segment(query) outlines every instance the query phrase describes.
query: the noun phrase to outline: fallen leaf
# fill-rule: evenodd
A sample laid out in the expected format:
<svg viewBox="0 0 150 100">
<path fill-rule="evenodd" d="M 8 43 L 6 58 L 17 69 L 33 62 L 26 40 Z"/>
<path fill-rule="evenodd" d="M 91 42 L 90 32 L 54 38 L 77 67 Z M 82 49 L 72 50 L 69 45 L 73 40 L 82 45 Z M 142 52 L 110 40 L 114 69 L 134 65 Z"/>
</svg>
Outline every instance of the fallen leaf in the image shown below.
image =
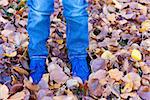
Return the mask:
<svg viewBox="0 0 150 100">
<path fill-rule="evenodd" d="M 143 62 L 138 63 L 140 64 L 141 69 L 144 74 L 150 74 L 150 67 Z"/>
<path fill-rule="evenodd" d="M 128 97 L 132 98 L 134 100 L 141 100 L 137 93 L 133 92 L 129 92 L 131 93 L 125 93 L 121 94 L 121 97 L 126 100 Z"/>
<path fill-rule="evenodd" d="M 112 22 L 116 21 L 116 16 L 113 12 L 113 14 L 109 14 L 107 15 L 107 19 Z"/>
<path fill-rule="evenodd" d="M 150 88 L 147 86 L 141 86 L 137 93 L 138 93 L 141 98 L 145 100 L 149 100 L 150 96 Z"/>
<path fill-rule="evenodd" d="M 67 80 L 66 85 L 69 89 L 72 89 L 76 87 L 79 87 L 79 85 L 78 81 L 74 79 L 69 79 L 71 80 Z"/>
<path fill-rule="evenodd" d="M 18 72 L 19 74 L 28 76 L 29 74 L 26 70 L 20 67 L 18 67 L 14 66 L 13 69 L 14 70 Z"/>
<path fill-rule="evenodd" d="M 129 83 L 125 84 L 124 88 L 120 91 L 123 93 L 126 93 L 124 92 L 128 93 L 132 91 L 133 89 L 133 82 L 127 82 Z"/>
<path fill-rule="evenodd" d="M 59 39 L 55 41 L 57 42 L 57 43 L 61 45 L 61 43 L 62 45 L 64 41 L 62 40 L 64 39 Z"/>
<path fill-rule="evenodd" d="M 0 3 L 0 5 L 5 6 L 7 6 L 9 4 L 8 0 L 1 0 Z"/>
<path fill-rule="evenodd" d="M 38 100 L 42 100 L 43 98 L 44 97 L 48 95 L 49 92 L 50 94 L 50 90 L 48 89 L 40 89 L 37 94 L 37 96 Z"/>
<path fill-rule="evenodd" d="M 51 82 L 52 80 L 60 84 L 63 84 L 67 81 L 68 77 L 63 71 L 61 67 L 58 65 L 52 62 L 52 63 L 49 64 L 48 69 L 48 70 L 50 74 L 50 78 Z"/>
<path fill-rule="evenodd" d="M 7 86 L 5 85 L 0 84 L 0 99 L 2 99 L 6 100 L 9 96 L 9 90 Z"/>
<path fill-rule="evenodd" d="M 77 97 L 72 95 L 73 96 L 70 95 L 68 96 L 55 96 L 54 95 L 53 100 L 78 100 Z"/>
<path fill-rule="evenodd" d="M 145 20 L 147 21 L 144 21 L 141 25 L 142 28 L 139 30 L 142 32 L 148 31 L 150 28 L 150 20 Z"/>
<path fill-rule="evenodd" d="M 122 79 L 125 83 L 125 87 L 123 88 L 125 88 L 123 92 L 127 91 L 125 90 L 127 89 L 131 91 L 132 90 L 136 90 L 140 87 L 141 83 L 141 78 L 138 74 L 134 72 L 131 72 L 129 73 L 122 78 Z"/>
<path fill-rule="evenodd" d="M 30 90 L 34 91 L 38 91 L 40 89 L 38 85 L 31 84 L 33 83 L 31 82 L 26 79 L 24 79 L 24 86 L 28 88 Z"/>
<path fill-rule="evenodd" d="M 133 49 L 131 53 L 131 57 L 136 61 L 140 61 L 142 58 L 141 52 L 139 50 L 135 49 Z"/>
<path fill-rule="evenodd" d="M 14 14 L 15 12 L 16 11 L 12 8 L 10 8 L 6 11 L 9 13 L 10 13 Z"/>
<path fill-rule="evenodd" d="M 13 94 L 17 92 L 19 92 L 23 90 L 23 84 L 16 84 L 12 86 L 10 90 L 10 93 Z"/>
<path fill-rule="evenodd" d="M 25 98 L 26 94 L 24 91 L 20 91 L 22 92 L 18 92 L 10 97 L 8 100 L 21 100 Z"/>
<path fill-rule="evenodd" d="M 110 78 L 115 79 L 116 81 L 120 81 L 118 80 L 122 79 L 123 75 L 123 72 L 122 72 L 117 69 L 112 69 L 108 71 Z"/>
<path fill-rule="evenodd" d="M 93 73 L 89 76 L 88 85 L 91 95 L 92 94 L 96 96 L 101 96 L 102 94 L 103 89 L 102 88 L 100 82 L 106 78 L 106 74 L 107 74 L 105 70 L 98 70 L 97 72 Z M 107 82 L 105 82 L 101 84 L 103 84 L 103 85 Z"/>
<path fill-rule="evenodd" d="M 109 51 L 105 51 L 101 56 L 102 59 L 111 60 L 115 58 L 115 56 Z"/>
<path fill-rule="evenodd" d="M 7 57 L 11 57 L 9 58 L 14 57 L 17 55 L 17 52 L 15 51 L 9 54 L 5 53 L 3 55 Z"/>
<path fill-rule="evenodd" d="M 98 58 L 93 60 L 90 62 L 90 63 L 92 71 L 93 72 L 95 72 L 99 70 L 100 69 L 104 69 L 106 65 L 105 64 L 105 60 L 100 58 Z"/>
<path fill-rule="evenodd" d="M 122 9 L 122 7 L 121 3 L 120 3 L 116 0 L 111 0 L 115 3 L 115 7 L 119 9 Z"/>
</svg>

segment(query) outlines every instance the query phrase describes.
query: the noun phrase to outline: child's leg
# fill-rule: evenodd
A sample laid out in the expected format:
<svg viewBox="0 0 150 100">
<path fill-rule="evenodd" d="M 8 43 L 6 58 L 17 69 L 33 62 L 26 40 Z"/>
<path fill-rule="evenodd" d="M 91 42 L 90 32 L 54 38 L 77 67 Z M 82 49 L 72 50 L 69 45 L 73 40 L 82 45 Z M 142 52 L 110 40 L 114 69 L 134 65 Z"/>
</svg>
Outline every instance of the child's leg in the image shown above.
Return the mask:
<svg viewBox="0 0 150 100">
<path fill-rule="evenodd" d="M 37 58 L 42 57 L 47 58 L 45 57 L 49 54 L 48 53 L 46 45 L 46 42 L 50 32 L 49 33 L 50 27 L 50 14 L 53 12 L 54 8 L 54 0 L 28 0 L 29 12 L 28 21 L 28 25 L 27 29 L 29 34 L 30 41 L 29 46 L 29 57 L 32 58 Z"/>
<path fill-rule="evenodd" d="M 87 80 L 90 72 L 87 63 L 86 59 L 87 55 L 87 49 L 89 44 L 88 31 L 88 14 L 86 9 L 88 5 L 86 1 L 87 0 L 63 0 L 64 10 L 64 15 L 66 19 L 67 25 L 67 40 L 68 56 L 71 62 L 72 66 L 72 70 L 73 76 L 79 76 L 83 81 Z"/>
<path fill-rule="evenodd" d="M 41 79 L 42 75 L 45 73 L 45 69 L 46 63 L 45 65 L 46 58 L 48 54 L 48 51 L 46 46 L 46 42 L 48 38 L 50 31 L 49 33 L 50 27 L 50 15 L 53 11 L 54 7 L 54 0 L 28 0 L 29 11 L 28 22 L 28 26 L 27 28 L 30 40 L 28 48 L 30 60 L 30 69 L 31 71 L 30 75 L 33 81 L 33 83 L 37 84 Z"/>
<path fill-rule="evenodd" d="M 87 0 L 63 0 L 64 10 L 64 15 L 66 19 L 67 25 L 67 43 L 68 53 L 70 60 L 73 57 L 84 57 L 84 59 L 87 55 L 87 51 L 86 50 L 88 47 L 89 42 L 88 33 L 88 14 L 86 9 L 88 5 L 86 1 Z"/>
</svg>

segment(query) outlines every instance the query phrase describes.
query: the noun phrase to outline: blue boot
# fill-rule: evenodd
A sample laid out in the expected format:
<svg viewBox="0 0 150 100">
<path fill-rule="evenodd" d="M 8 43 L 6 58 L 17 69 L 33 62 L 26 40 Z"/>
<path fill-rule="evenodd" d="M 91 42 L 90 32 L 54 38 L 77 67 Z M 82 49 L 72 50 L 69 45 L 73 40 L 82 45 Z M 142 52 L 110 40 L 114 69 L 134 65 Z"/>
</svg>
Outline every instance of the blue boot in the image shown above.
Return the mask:
<svg viewBox="0 0 150 100">
<path fill-rule="evenodd" d="M 89 65 L 87 63 L 86 59 L 84 58 L 75 58 L 70 60 L 72 65 L 72 73 L 73 77 L 76 77 L 77 76 L 81 78 L 84 83 L 87 79 L 88 81 L 89 74 L 90 76 L 90 72 Z"/>
<path fill-rule="evenodd" d="M 30 64 L 30 68 L 31 72 L 30 77 L 31 77 L 34 84 L 38 84 L 41 79 L 43 75 L 46 71 L 45 69 L 46 65 L 45 62 L 46 64 L 46 59 L 36 58 L 38 59 L 31 59 Z"/>
</svg>

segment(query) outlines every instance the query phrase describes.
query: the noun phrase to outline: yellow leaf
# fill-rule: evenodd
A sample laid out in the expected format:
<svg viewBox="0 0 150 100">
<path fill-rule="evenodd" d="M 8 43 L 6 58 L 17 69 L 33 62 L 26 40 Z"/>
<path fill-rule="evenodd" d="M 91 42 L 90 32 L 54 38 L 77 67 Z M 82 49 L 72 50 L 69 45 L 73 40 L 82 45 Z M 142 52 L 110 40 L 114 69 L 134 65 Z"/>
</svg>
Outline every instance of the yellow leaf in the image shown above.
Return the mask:
<svg viewBox="0 0 150 100">
<path fill-rule="evenodd" d="M 132 90 L 137 90 L 141 86 L 141 77 L 139 76 L 140 75 L 134 72 L 131 72 L 126 75 L 122 79 L 125 82 L 125 85 L 127 85 L 125 91 L 128 91 L 131 90 L 129 88 L 127 89 L 128 86 L 131 86 L 133 82 L 133 87 L 132 87 Z M 128 85 L 127 84 L 128 84 Z"/>
<path fill-rule="evenodd" d="M 17 52 L 15 51 L 9 54 L 5 53 L 4 56 L 8 57 L 12 58 L 10 57 L 15 57 L 17 54 Z"/>
<path fill-rule="evenodd" d="M 113 14 L 109 14 L 107 15 L 107 19 L 112 22 L 114 22 L 116 20 L 116 16 L 113 12 Z"/>
<path fill-rule="evenodd" d="M 12 80 L 11 84 L 16 84 L 17 83 L 17 79 L 16 76 L 12 75 L 11 76 Z"/>
<path fill-rule="evenodd" d="M 105 51 L 101 56 L 101 58 L 110 60 L 115 57 L 110 51 Z"/>
<path fill-rule="evenodd" d="M 140 28 L 139 31 L 141 32 L 145 32 L 147 30 L 144 26 L 143 28 Z"/>
<path fill-rule="evenodd" d="M 54 84 L 50 86 L 50 89 L 58 89 L 62 86 L 59 84 Z"/>
<path fill-rule="evenodd" d="M 63 44 L 63 39 L 59 39 L 55 41 L 58 43 L 59 44 Z"/>
<path fill-rule="evenodd" d="M 135 49 L 133 49 L 131 53 L 131 57 L 136 61 L 140 61 L 142 58 L 141 52 L 139 50 Z"/>
<path fill-rule="evenodd" d="M 133 82 L 128 82 L 130 83 L 127 83 L 123 89 L 121 91 L 122 93 L 127 92 L 131 92 L 133 87 Z"/>
<path fill-rule="evenodd" d="M 141 27 L 140 32 L 144 32 L 150 30 L 150 20 L 147 20 L 145 21 L 141 24 L 142 28 Z"/>
</svg>

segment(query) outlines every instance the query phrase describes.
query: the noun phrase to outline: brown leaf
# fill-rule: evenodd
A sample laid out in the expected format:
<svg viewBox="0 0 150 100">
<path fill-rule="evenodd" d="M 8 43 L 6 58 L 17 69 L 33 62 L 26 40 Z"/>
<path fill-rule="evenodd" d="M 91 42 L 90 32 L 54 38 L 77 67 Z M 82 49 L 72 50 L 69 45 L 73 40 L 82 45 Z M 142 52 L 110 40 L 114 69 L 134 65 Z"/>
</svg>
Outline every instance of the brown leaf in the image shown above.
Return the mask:
<svg viewBox="0 0 150 100">
<path fill-rule="evenodd" d="M 140 87 L 140 89 L 138 91 L 139 96 L 143 99 L 145 100 L 149 100 L 150 96 L 150 90 L 149 86 L 144 86 Z"/>
<path fill-rule="evenodd" d="M 31 82 L 25 79 L 24 80 L 24 86 L 28 88 L 30 90 L 34 91 L 38 91 L 39 90 L 39 86 L 37 85 L 32 84 Z"/>
<path fill-rule="evenodd" d="M 49 64 L 48 69 L 48 70 L 50 74 L 50 80 L 52 81 L 53 80 L 58 83 L 61 84 L 63 84 L 67 81 L 68 77 L 63 71 L 61 67 L 58 65 L 52 62 L 52 63 Z"/>
<path fill-rule="evenodd" d="M 10 93 L 13 94 L 17 92 L 19 92 L 23 90 L 23 84 L 16 84 L 12 86 L 10 90 Z"/>
<path fill-rule="evenodd" d="M 89 77 L 88 84 L 89 89 L 91 94 L 95 95 L 96 96 L 101 96 L 102 94 L 103 89 L 102 88 L 100 84 L 100 83 L 103 84 L 103 85 L 107 82 L 103 81 L 105 82 L 101 83 L 104 79 L 105 81 L 106 74 L 106 71 L 104 70 L 100 70 L 96 72 L 91 74 Z"/>
<path fill-rule="evenodd" d="M 24 99 L 26 95 L 25 91 L 20 91 L 22 92 L 18 92 L 10 97 L 8 100 L 20 100 Z"/>
<path fill-rule="evenodd" d="M 123 72 L 122 72 L 117 69 L 112 69 L 108 71 L 110 78 L 115 79 L 116 81 L 120 81 L 118 80 L 122 79 L 123 75 Z"/>
<path fill-rule="evenodd" d="M 131 89 L 130 92 L 133 88 L 133 90 L 136 90 L 140 87 L 141 83 L 141 78 L 138 74 L 134 72 L 131 72 L 129 73 L 122 78 L 125 83 L 125 86 L 123 92 L 127 91 L 125 90 L 127 89 Z"/>
<path fill-rule="evenodd" d="M 18 72 L 19 74 L 23 75 L 27 75 L 28 77 L 29 74 L 26 70 L 20 67 L 18 67 L 14 66 L 13 69 L 14 70 Z"/>
<path fill-rule="evenodd" d="M 100 69 L 104 69 L 106 65 L 105 64 L 105 60 L 100 58 L 99 58 L 92 60 L 90 63 L 92 71 L 95 72 L 99 70 Z"/>
<path fill-rule="evenodd" d="M 54 95 L 53 100 L 78 100 L 76 96 L 70 95 L 68 96 L 55 96 Z"/>
</svg>

